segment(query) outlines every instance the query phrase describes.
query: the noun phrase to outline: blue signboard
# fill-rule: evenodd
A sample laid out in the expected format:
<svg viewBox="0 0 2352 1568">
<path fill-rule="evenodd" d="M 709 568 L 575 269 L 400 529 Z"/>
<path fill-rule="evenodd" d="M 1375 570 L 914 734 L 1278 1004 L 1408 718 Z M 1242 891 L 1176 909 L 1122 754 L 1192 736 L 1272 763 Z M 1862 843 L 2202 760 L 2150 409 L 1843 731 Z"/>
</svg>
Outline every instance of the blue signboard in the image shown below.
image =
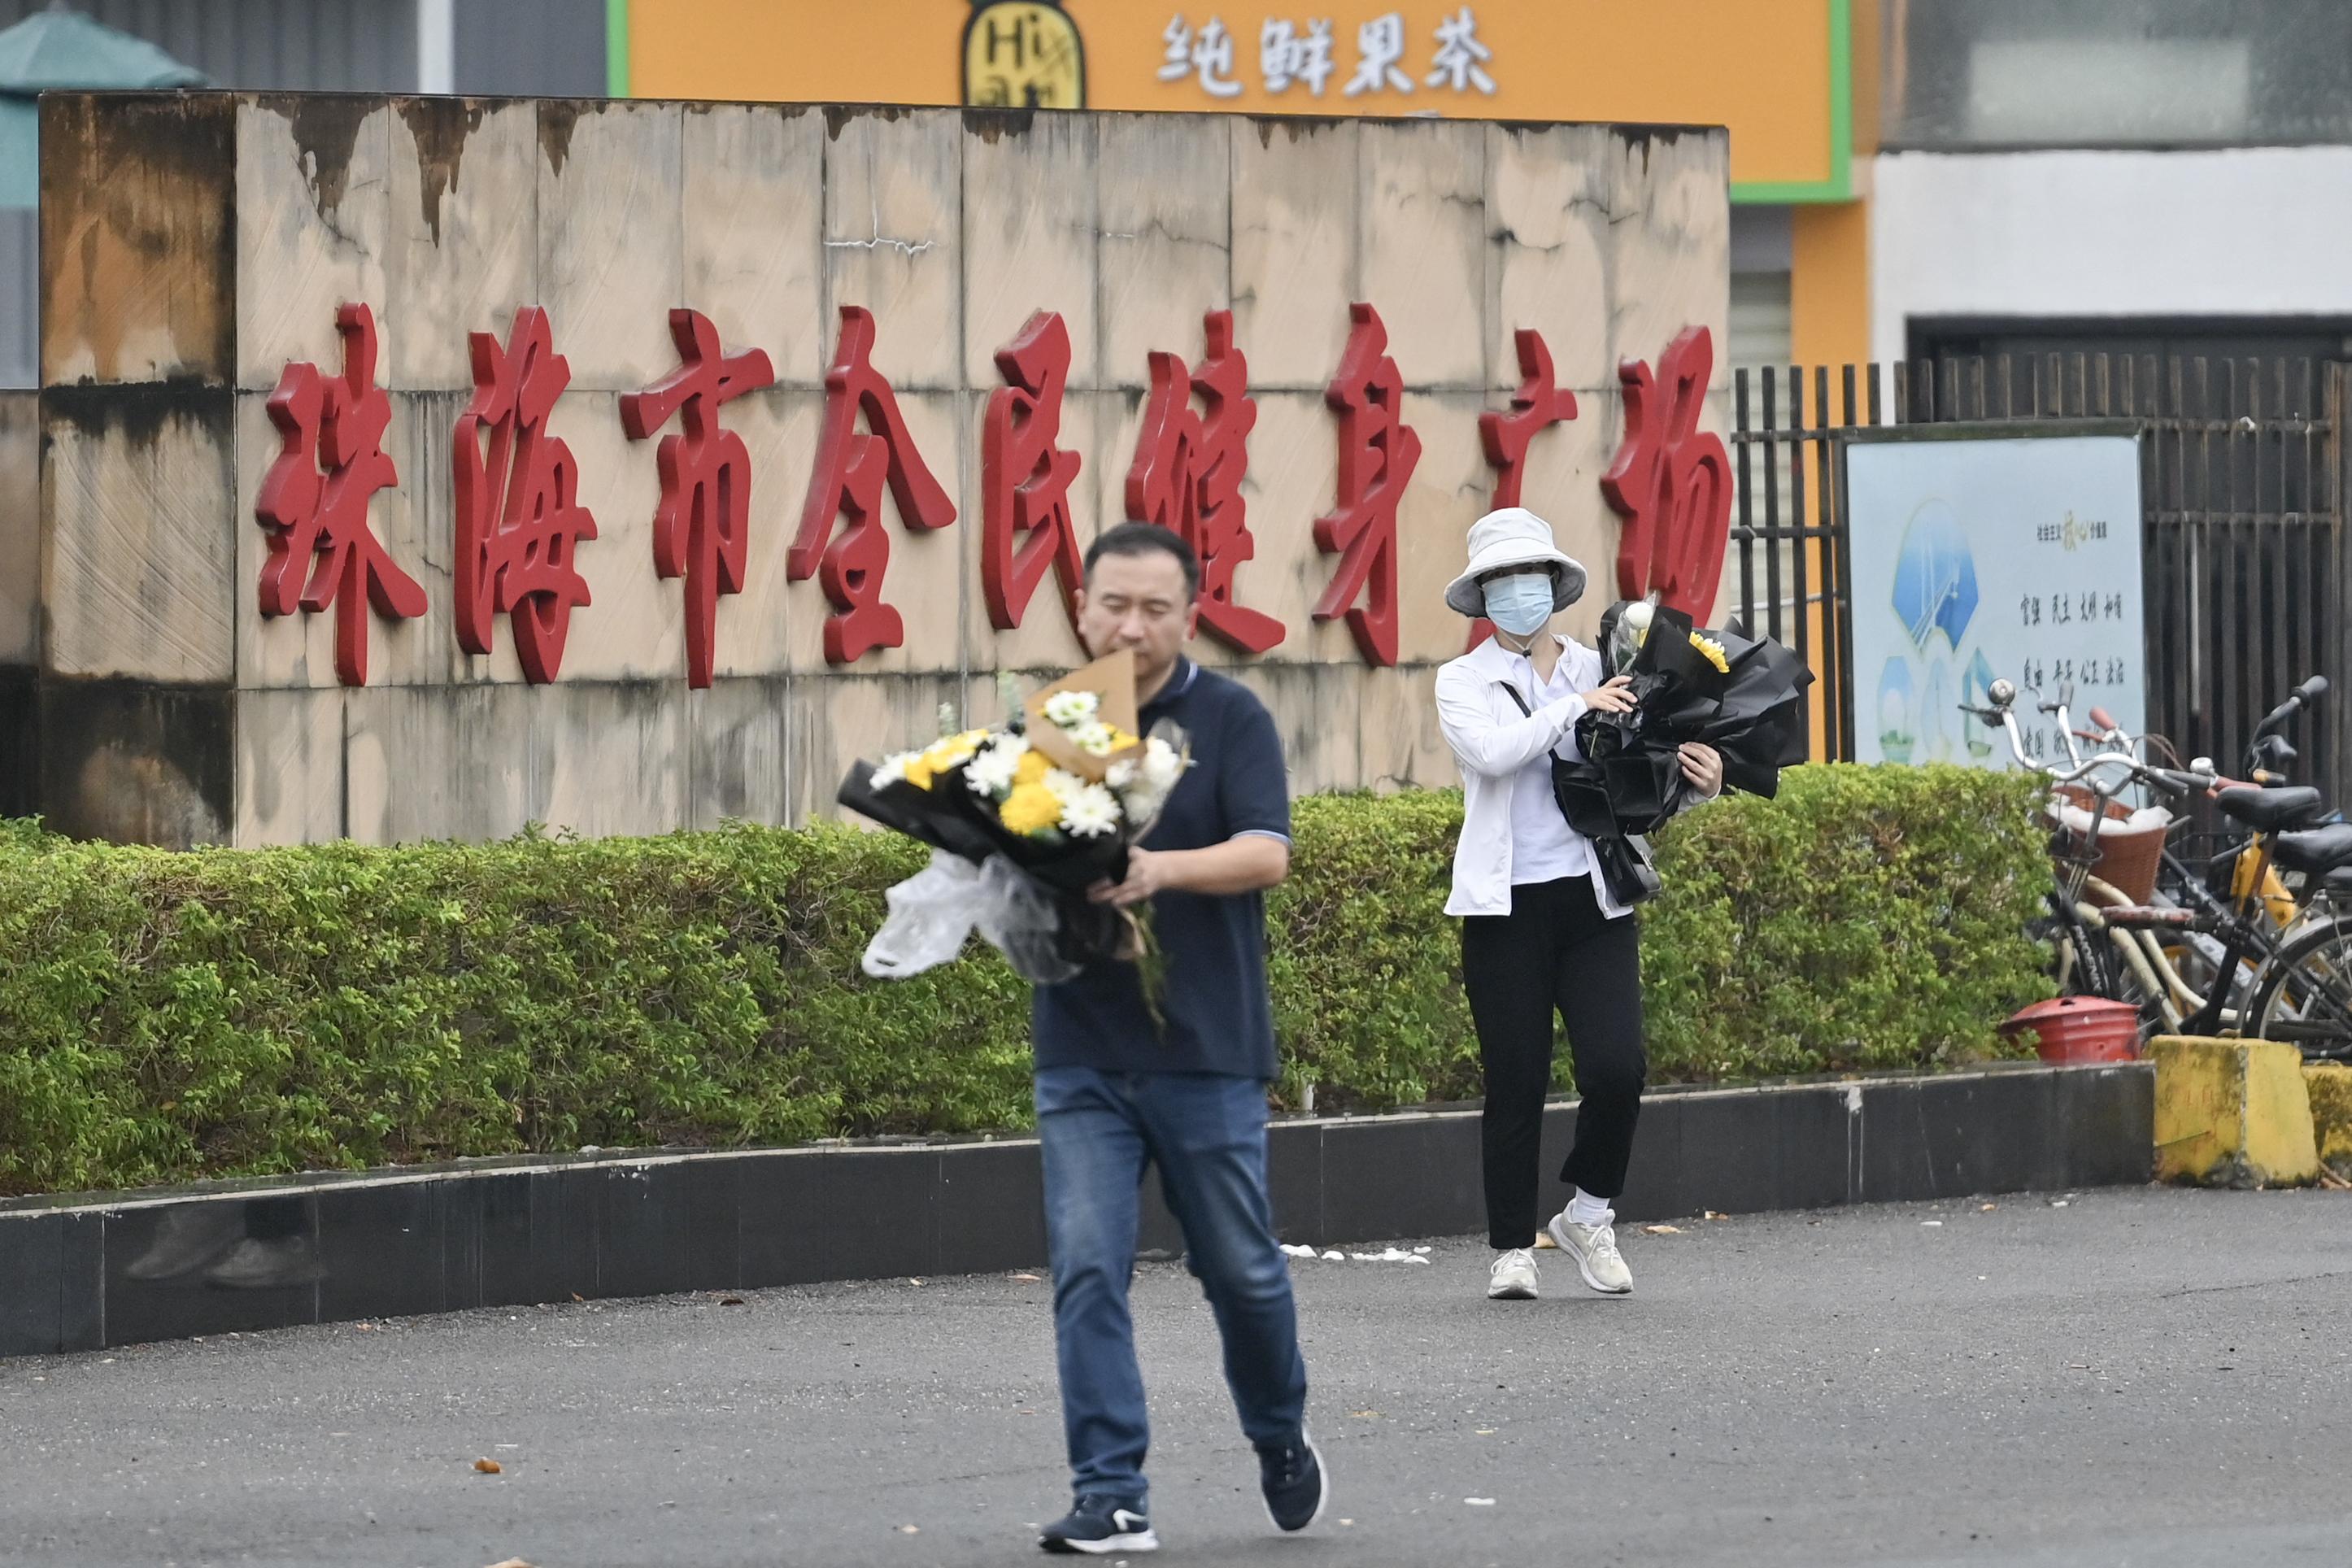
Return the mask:
<svg viewBox="0 0 2352 1568">
<path fill-rule="evenodd" d="M 2006 678 L 2029 691 L 2017 709 L 2029 751 L 2043 760 L 2065 756 L 2054 721 L 2032 710 L 2033 689 L 2053 698 L 2071 686 L 2077 729 L 2095 704 L 2135 735 L 2145 722 L 2139 449 L 2136 434 L 1979 434 L 1926 425 L 1850 444 L 1845 454 L 1850 546 L 1855 754 L 1859 761 L 2011 766 L 2006 740 L 1958 710 L 1961 701 L 1980 704 L 1992 680 Z"/>
</svg>

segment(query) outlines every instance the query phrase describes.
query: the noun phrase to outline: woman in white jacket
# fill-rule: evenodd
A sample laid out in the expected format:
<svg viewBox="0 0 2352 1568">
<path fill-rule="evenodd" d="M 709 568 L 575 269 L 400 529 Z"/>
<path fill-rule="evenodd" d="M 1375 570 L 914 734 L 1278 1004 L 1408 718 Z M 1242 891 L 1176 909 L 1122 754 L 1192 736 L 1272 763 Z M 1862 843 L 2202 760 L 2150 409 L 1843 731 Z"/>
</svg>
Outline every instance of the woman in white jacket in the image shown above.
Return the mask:
<svg viewBox="0 0 2352 1568">
<path fill-rule="evenodd" d="M 1493 622 L 1496 636 L 1439 670 L 1435 692 L 1442 730 L 1465 778 L 1465 816 L 1446 914 L 1462 917 L 1463 971 L 1481 1053 L 1485 1089 L 1482 1136 L 1485 1194 L 1494 1258 L 1487 1292 L 1491 1299 L 1534 1299 L 1538 1286 L 1535 1258 L 1541 1117 L 1551 1078 L 1555 1013 L 1565 1022 L 1580 1101 L 1574 1146 L 1559 1175 L 1571 1193 L 1547 1229 L 1592 1290 L 1629 1293 L 1633 1280 L 1614 1242 L 1612 1200 L 1622 1193 L 1646 1074 L 1636 925 L 1631 910 L 1610 898 L 1589 840 L 1570 828 L 1553 792 L 1551 758 L 1580 759 L 1573 726 L 1586 711 L 1624 712 L 1634 705 L 1624 677 L 1604 680 L 1600 653 L 1550 629 L 1551 618 L 1582 595 L 1586 570 L 1557 549 L 1549 524 L 1521 507 L 1489 512 L 1469 531 L 1469 566 L 1445 591 L 1449 607 Z M 1683 746 L 1681 770 L 1700 798 L 1719 791 L 1723 763 L 1711 747 Z"/>
</svg>

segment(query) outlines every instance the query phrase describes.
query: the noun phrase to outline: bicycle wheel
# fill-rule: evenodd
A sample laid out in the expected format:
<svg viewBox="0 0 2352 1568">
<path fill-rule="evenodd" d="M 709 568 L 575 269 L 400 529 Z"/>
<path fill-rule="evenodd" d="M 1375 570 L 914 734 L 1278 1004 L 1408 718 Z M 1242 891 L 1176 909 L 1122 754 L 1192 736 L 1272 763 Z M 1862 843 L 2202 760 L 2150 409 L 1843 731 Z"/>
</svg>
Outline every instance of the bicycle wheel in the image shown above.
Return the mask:
<svg viewBox="0 0 2352 1568">
<path fill-rule="evenodd" d="M 2172 1032 L 2173 1018 L 2167 1014 L 2168 1004 L 2178 1013 L 2178 1003 L 2164 992 L 2160 976 L 2143 976 L 2138 966 L 2122 950 L 2120 943 L 2130 939 L 2126 933 L 2107 931 L 2108 959 L 2115 984 L 2114 999 L 2131 1005 L 2138 1012 L 2140 1032 L 2143 1041 L 2158 1033 Z M 2144 950 L 2137 956 L 2147 963 Z"/>
<path fill-rule="evenodd" d="M 2091 932 L 2070 907 L 2061 911 L 2057 895 L 2052 896 L 2052 913 L 2028 924 L 2029 934 L 2051 945 L 2053 973 L 2063 994 L 2120 1000 L 2118 976 L 2119 961 L 2107 932 Z"/>
<path fill-rule="evenodd" d="M 2160 949 L 2183 984 L 2201 998 L 2210 998 L 2215 986 L 2223 984 L 2221 962 L 2227 952 L 2214 937 L 2200 933 L 2187 933 L 2160 941 Z M 2223 1003 L 2222 1026 L 2234 1026 L 2237 1019 L 2246 1012 L 2260 967 L 2256 960 L 2242 956 L 2229 973 Z M 2195 1010 L 2184 1005 L 2184 1012 Z"/>
<path fill-rule="evenodd" d="M 2352 1059 L 2352 920 L 2337 919 L 2315 924 L 2288 939 L 2266 966 L 2250 1004 L 2247 1033 L 2264 1039 L 2294 1043 L 2307 1059 Z"/>
</svg>

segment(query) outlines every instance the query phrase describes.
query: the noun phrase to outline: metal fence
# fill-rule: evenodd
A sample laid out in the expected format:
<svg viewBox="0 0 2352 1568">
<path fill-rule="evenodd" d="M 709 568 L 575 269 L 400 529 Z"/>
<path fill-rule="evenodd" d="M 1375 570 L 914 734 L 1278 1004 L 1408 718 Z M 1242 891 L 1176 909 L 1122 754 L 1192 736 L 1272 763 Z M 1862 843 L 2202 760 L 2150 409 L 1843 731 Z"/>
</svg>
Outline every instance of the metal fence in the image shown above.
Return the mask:
<svg viewBox="0 0 2352 1568">
<path fill-rule="evenodd" d="M 1846 431 L 1889 423 L 2121 417 L 2140 421 L 2148 726 L 2186 757 L 2210 755 L 2224 772 L 2236 771 L 2258 719 L 2304 677 L 2324 673 L 2337 689 L 2296 735 L 2307 777 L 2332 794 L 2352 775 L 2352 725 L 2341 721 L 2352 692 L 2352 605 L 2347 605 L 2346 414 L 2352 366 L 2324 362 L 2073 353 L 1738 372 L 1735 377 L 1732 446 L 1738 486 L 1727 576 L 1744 622 L 1790 645 L 1815 668 L 1816 754 L 1832 761 L 1854 755 L 1843 449 Z"/>
</svg>

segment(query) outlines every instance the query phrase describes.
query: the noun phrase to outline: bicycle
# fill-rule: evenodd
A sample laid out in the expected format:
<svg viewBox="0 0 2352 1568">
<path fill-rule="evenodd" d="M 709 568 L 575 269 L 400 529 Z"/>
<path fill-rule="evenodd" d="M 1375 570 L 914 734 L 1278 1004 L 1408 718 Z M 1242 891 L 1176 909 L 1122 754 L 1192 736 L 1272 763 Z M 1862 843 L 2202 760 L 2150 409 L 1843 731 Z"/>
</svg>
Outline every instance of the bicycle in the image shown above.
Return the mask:
<svg viewBox="0 0 2352 1568">
<path fill-rule="evenodd" d="M 2137 780 L 2175 796 L 2186 796 L 2194 787 L 2143 763 L 2131 751 L 2109 747 L 2084 760 L 2074 747 L 2064 697 L 2037 704 L 2043 713 L 2057 717 L 2068 763 L 2042 763 L 2029 754 L 2013 710 L 2019 692 L 2013 682 L 1995 680 L 1987 692 L 1989 707 L 1960 706 L 1990 726 L 2005 730 L 2012 756 L 2020 765 L 2047 776 L 2057 801 L 2087 805 L 2087 817 L 2081 833 L 2068 826 L 2063 805 L 2053 805 L 2057 823 L 2050 845 L 2058 884 L 2048 897 L 2050 914 L 2033 932 L 2053 944 L 2054 970 L 2061 993 L 2133 1002 L 2146 1012 L 2151 999 L 2160 1006 L 2172 989 L 2140 942 L 2112 924 L 2106 911 L 2145 909 L 2145 902 L 2095 874 L 2102 866 L 2101 842 L 2116 796 Z"/>
<path fill-rule="evenodd" d="M 2158 1025 L 2191 1035 L 2234 1032 L 2294 1043 L 2308 1059 L 2352 1059 L 2352 826 L 2340 821 L 2313 826 L 2325 813 L 2316 790 L 2283 785 L 2266 766 L 2249 768 L 2267 783 L 2247 784 L 2221 777 L 2202 757 L 2189 770 L 2160 769 L 2139 760 L 2127 736 L 2096 714 L 2105 749 L 2084 760 L 2073 746 L 2063 700 L 2039 706 L 2058 717 L 2073 767 L 2042 764 L 2028 756 L 2011 709 L 2017 694 L 2013 684 L 1997 680 L 1989 693 L 1990 708 L 1965 710 L 2006 731 L 2018 763 L 2051 777 L 2054 790 L 2080 787 L 2093 801 L 2087 829 L 2078 837 L 2062 825 L 2052 847 L 2061 875 L 2049 921 L 2062 987 L 2140 1006 L 2143 1032 Z M 2200 788 L 2252 834 L 2247 844 L 2216 858 L 2215 868 L 2228 867 L 2232 897 L 2226 902 L 2175 858 L 2176 883 L 2186 905 L 2138 903 L 2092 874 L 2111 802 L 2135 781 L 2178 800 Z M 2264 718 L 2248 754 L 2258 763 L 2293 758 L 2281 731 L 2327 687 L 2315 677 Z M 2157 934 L 2219 943 L 2211 977 L 2201 991 L 2188 982 Z M 2277 908 L 2273 863 L 2307 884 L 2312 897 L 2288 912 Z"/>
<path fill-rule="evenodd" d="M 2095 879 L 2085 884 L 2085 897 L 2119 915 L 2112 924 L 2134 930 L 2171 1002 L 2153 1020 L 2179 1031 L 2208 1035 L 2236 1023 L 2261 967 L 2305 916 L 2305 907 L 2271 860 L 2270 837 L 2281 832 L 2318 826 L 2330 816 L 2316 789 L 2292 785 L 2276 769 L 2296 755 L 2282 732 L 2286 723 L 2327 690 L 2325 677 L 2306 680 L 2259 724 L 2246 758 L 2251 783 L 2222 777 L 2206 757 L 2196 758 L 2185 772 L 2248 837 L 2215 856 L 2200 872 L 2176 855 L 2168 837 L 2161 845 L 2150 893 L 2137 900 Z M 2245 922 L 2234 944 L 2225 943 L 2210 930 L 2138 915 L 2137 903 L 2200 911 L 2223 930 L 2234 921 Z M 2137 743 L 2098 707 L 2089 713 L 2096 732 L 2074 731 L 2081 739 L 2127 751 L 2146 742 L 2177 758 L 2167 741 L 2154 735 Z"/>
<path fill-rule="evenodd" d="M 2322 811 L 2315 790 L 2244 785 L 2216 774 L 2202 757 L 2187 771 L 2143 763 L 2131 738 L 2095 709 L 2095 734 L 2070 729 L 2064 698 L 2038 706 L 2057 718 L 2072 767 L 2040 763 L 2028 755 L 2013 713 L 2016 687 L 1997 680 L 1986 709 L 1962 706 L 1989 724 L 2005 728 L 2016 761 L 2051 778 L 2054 795 L 2090 803 L 2081 831 L 2070 826 L 2062 807 L 2051 848 L 2060 879 L 2038 932 L 2051 942 L 2061 991 L 2126 1002 L 2140 1011 L 2142 1030 L 2213 1034 L 2243 1023 L 2263 975 L 2280 974 L 2281 1019 L 2326 1010 L 2333 991 L 2302 979 L 2315 960 L 2283 961 L 2282 949 L 2298 931 L 2305 911 L 2282 902 L 2269 846 L 2279 833 L 2316 819 Z M 2203 791 L 2252 834 L 2247 843 L 2215 859 L 2231 890 L 2226 900 L 2173 854 L 2166 839 L 2179 819 L 2137 829 L 2123 857 L 2101 848 L 2116 816 L 2115 798 L 2135 783 L 2175 800 Z M 2310 681 L 2263 722 L 2250 758 L 2292 757 L 2292 748 L 2265 740 L 2326 686 Z M 2087 759 L 2071 743 L 2074 736 L 2105 747 Z M 2352 931 L 2338 966 L 2352 980 Z M 2126 889 L 2095 874 L 2114 861 L 2123 868 L 2110 871 Z M 2170 887 L 2158 891 L 2158 873 L 2168 868 Z M 2347 905 L 2352 905 L 2352 872 L 2347 872 Z"/>
</svg>

